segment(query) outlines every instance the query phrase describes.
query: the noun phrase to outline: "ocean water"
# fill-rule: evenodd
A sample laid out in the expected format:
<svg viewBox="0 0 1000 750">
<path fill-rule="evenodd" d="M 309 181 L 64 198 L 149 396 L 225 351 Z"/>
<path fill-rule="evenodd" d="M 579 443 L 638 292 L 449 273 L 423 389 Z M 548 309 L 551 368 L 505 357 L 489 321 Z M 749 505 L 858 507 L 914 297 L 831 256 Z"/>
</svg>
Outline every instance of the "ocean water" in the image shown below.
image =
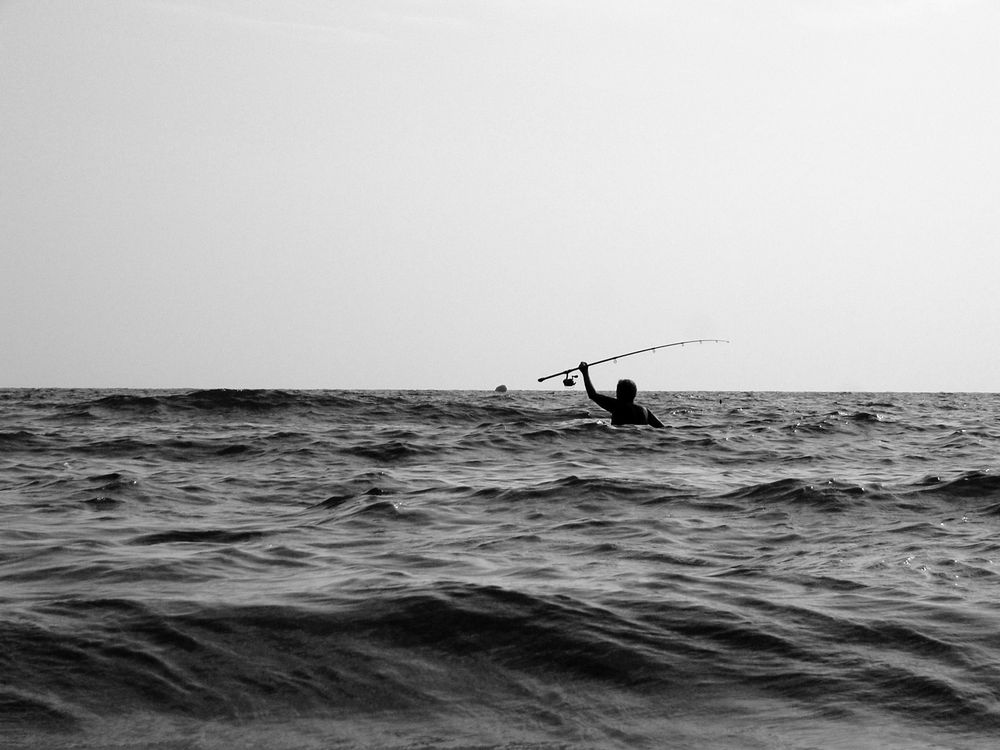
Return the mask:
<svg viewBox="0 0 1000 750">
<path fill-rule="evenodd" d="M 988 748 L 1000 739 L 1000 400 L 996 394 L 641 393 L 667 428 L 614 427 L 580 389 L 555 392 L 373 392 L 0 390 L 0 746 L 7 748 Z"/>
</svg>

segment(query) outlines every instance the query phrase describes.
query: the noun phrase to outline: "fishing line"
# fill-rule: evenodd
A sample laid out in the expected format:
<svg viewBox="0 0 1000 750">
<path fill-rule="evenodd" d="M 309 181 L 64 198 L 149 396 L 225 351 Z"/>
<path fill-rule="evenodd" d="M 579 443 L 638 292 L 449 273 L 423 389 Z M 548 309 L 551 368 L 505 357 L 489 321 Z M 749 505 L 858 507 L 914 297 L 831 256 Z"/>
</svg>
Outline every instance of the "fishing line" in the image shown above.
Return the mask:
<svg viewBox="0 0 1000 750">
<path fill-rule="evenodd" d="M 646 352 L 654 352 L 658 349 L 697 343 L 729 343 L 729 340 L 713 339 L 697 339 L 669 343 L 665 345 L 650 347 L 610 357 L 593 362 L 588 363 L 588 367 L 612 361 L 638 354 Z M 568 369 L 559 371 L 550 375 L 538 378 L 538 382 L 542 382 L 549 379 L 560 375 L 564 375 L 563 386 L 574 386 L 577 376 L 570 377 L 570 373 L 579 371 L 579 366 Z"/>
</svg>

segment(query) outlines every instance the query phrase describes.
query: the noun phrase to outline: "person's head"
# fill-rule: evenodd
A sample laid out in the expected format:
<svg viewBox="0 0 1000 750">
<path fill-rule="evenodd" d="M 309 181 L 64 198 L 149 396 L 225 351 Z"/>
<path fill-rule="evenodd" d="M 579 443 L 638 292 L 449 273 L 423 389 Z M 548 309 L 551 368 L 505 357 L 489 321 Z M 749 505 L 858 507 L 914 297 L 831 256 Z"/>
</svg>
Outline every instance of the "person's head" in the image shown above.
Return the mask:
<svg viewBox="0 0 1000 750">
<path fill-rule="evenodd" d="M 616 392 L 617 397 L 620 401 L 627 402 L 633 402 L 637 393 L 637 386 L 631 379 L 622 379 L 618 381 Z"/>
</svg>

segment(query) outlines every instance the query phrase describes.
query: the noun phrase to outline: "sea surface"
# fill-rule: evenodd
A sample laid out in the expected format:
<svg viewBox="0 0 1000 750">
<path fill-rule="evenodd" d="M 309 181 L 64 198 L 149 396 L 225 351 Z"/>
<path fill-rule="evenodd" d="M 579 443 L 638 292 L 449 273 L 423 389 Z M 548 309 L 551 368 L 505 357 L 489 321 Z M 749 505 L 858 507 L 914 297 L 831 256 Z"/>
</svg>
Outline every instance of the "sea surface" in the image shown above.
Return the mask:
<svg viewBox="0 0 1000 750">
<path fill-rule="evenodd" d="M 1000 737 L 1000 395 L 871 393 L 640 393 L 667 428 L 614 427 L 580 389 L 553 392 L 0 390 L 0 747 L 9 748 L 806 748 L 993 748 Z"/>
</svg>

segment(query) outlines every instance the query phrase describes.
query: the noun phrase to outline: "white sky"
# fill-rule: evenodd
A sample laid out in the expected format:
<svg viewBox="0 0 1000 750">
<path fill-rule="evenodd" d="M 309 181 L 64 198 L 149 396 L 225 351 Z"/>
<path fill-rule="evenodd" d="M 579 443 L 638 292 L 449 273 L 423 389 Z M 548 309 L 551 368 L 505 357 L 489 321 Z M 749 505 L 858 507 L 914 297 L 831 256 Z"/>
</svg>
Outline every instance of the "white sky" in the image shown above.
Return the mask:
<svg viewBox="0 0 1000 750">
<path fill-rule="evenodd" d="M 536 378 L 590 359 L 687 338 L 727 338 L 732 344 L 679 347 L 594 368 L 597 387 L 610 391 L 618 377 L 634 377 L 641 390 L 1000 390 L 1000 210 L 1000 4 L 991 0 L 521 0 L 92 0 L 0 0 L 0 386 L 368 388 L 560 388 L 559 378 L 538 386 Z"/>
</svg>

